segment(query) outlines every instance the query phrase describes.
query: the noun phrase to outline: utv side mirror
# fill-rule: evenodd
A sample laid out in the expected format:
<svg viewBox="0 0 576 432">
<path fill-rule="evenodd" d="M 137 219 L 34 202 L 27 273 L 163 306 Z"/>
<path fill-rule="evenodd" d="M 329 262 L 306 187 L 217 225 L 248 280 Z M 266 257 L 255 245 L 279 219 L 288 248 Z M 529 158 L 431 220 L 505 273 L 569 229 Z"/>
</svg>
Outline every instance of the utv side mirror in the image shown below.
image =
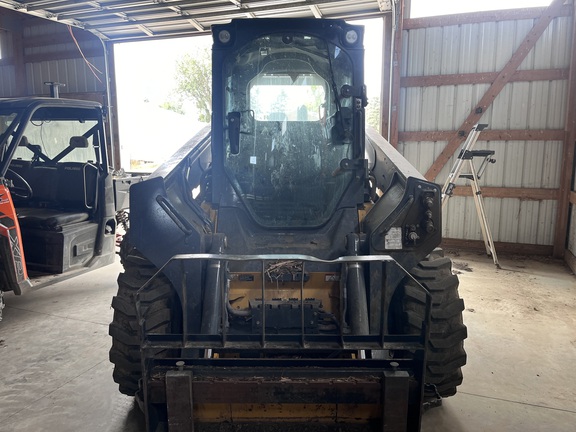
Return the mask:
<svg viewBox="0 0 576 432">
<path fill-rule="evenodd" d="M 230 144 L 230 153 L 235 155 L 239 154 L 240 146 L 240 124 L 241 112 L 230 112 L 227 116 L 228 135 Z"/>
</svg>

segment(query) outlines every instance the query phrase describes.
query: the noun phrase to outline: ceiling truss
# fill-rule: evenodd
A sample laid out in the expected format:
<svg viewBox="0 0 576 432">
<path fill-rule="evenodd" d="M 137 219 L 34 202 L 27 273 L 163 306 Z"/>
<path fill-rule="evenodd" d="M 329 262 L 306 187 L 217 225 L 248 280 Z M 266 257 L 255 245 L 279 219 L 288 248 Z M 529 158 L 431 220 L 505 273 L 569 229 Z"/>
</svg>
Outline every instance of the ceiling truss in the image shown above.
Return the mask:
<svg viewBox="0 0 576 432">
<path fill-rule="evenodd" d="M 121 41 L 176 36 L 182 36 L 207 33 L 212 25 L 227 22 L 234 18 L 293 17 L 360 19 L 379 17 L 390 12 L 393 0 L 127 0 L 111 0 L 89 1 L 67 0 L 31 0 L 27 1 L 7 0 L 0 0 L 0 7 L 6 8 L 85 29 L 108 41 Z"/>
</svg>

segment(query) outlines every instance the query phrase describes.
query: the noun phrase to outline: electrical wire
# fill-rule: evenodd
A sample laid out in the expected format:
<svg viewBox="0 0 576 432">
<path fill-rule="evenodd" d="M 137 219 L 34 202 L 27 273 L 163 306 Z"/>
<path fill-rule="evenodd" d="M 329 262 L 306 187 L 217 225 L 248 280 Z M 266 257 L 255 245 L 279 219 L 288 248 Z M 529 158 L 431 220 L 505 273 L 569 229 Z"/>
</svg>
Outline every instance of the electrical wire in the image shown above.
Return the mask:
<svg viewBox="0 0 576 432">
<path fill-rule="evenodd" d="M 82 57 L 87 65 L 89 69 L 95 77 L 101 84 L 103 82 L 97 74 L 103 75 L 103 73 L 86 58 L 78 42 L 73 33 L 72 26 L 68 25 L 68 29 L 71 36 Z"/>
</svg>

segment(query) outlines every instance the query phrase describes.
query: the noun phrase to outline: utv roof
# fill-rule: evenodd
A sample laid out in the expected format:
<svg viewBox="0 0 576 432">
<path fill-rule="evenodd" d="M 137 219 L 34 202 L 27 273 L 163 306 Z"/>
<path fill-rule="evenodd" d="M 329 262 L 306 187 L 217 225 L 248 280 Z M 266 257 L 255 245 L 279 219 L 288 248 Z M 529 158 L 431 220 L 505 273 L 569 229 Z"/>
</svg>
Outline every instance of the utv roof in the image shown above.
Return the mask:
<svg viewBox="0 0 576 432">
<path fill-rule="evenodd" d="M 60 106 L 84 108 L 96 108 L 101 107 L 100 103 L 92 101 L 59 98 L 41 97 L 25 97 L 21 98 L 0 98 L 0 109 L 10 108 L 13 109 L 21 109 L 32 108 L 40 106 L 49 106 L 56 107 Z"/>
</svg>

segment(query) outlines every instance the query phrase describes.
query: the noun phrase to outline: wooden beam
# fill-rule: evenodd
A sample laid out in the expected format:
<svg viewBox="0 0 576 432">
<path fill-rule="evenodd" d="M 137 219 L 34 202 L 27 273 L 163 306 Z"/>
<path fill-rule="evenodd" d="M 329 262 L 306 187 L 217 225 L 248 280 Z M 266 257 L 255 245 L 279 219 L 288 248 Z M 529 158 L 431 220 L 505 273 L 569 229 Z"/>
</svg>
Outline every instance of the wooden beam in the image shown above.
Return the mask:
<svg viewBox="0 0 576 432">
<path fill-rule="evenodd" d="M 454 25 L 476 24 L 478 23 L 533 19 L 539 18 L 546 7 L 538 7 L 536 8 L 518 8 L 514 9 L 460 14 L 449 15 L 408 19 L 404 20 L 404 29 L 407 30 L 436 27 L 442 27 Z M 571 16 L 572 12 L 571 5 L 564 5 L 556 16 Z"/>
<path fill-rule="evenodd" d="M 553 251 L 553 246 L 545 245 L 529 244 L 500 242 L 495 242 L 495 248 L 498 255 L 514 254 L 525 255 L 532 255 L 551 256 Z M 465 250 L 483 252 L 485 253 L 486 249 L 483 240 L 470 240 L 458 239 L 444 238 L 441 243 L 441 247 L 446 250 Z"/>
<path fill-rule="evenodd" d="M 478 123 L 486 110 L 492 103 L 503 88 L 509 81 L 513 74 L 534 46 L 551 21 L 558 15 L 562 8 L 565 0 L 554 0 L 542 13 L 531 30 L 528 33 L 515 52 L 476 106 L 457 130 L 468 133 L 474 124 Z M 460 145 L 465 138 L 457 134 L 450 139 L 444 149 L 425 175 L 428 180 L 434 180 L 443 167 Z"/>
<path fill-rule="evenodd" d="M 569 200 L 571 204 L 576 205 L 576 192 L 572 191 L 570 193 Z"/>
<path fill-rule="evenodd" d="M 479 137 L 479 142 L 488 141 L 563 141 L 565 136 L 565 131 L 560 129 L 545 130 L 541 129 L 535 130 L 493 130 L 485 129 Z M 399 142 L 448 141 L 459 133 L 456 131 L 416 131 L 412 132 L 399 132 Z"/>
<path fill-rule="evenodd" d="M 395 149 L 398 145 L 398 110 L 400 99 L 401 60 L 402 50 L 402 39 L 404 15 L 404 1 L 398 1 L 396 8 L 396 17 L 392 16 L 393 25 L 395 21 L 396 26 L 393 43 L 392 52 L 392 71 L 390 97 L 391 101 L 390 106 L 390 131 L 388 140 Z"/>
<path fill-rule="evenodd" d="M 568 87 L 567 104 L 565 126 L 565 137 L 563 149 L 562 164 L 560 174 L 560 197 L 557 209 L 556 218 L 554 242 L 554 257 L 563 257 L 565 252 L 569 221 L 569 215 L 570 205 L 569 198 L 571 194 L 572 179 L 574 171 L 574 162 L 576 135 L 576 3 L 573 3 L 572 28 L 572 39 L 570 67 L 570 72 L 568 82 Z"/>
<path fill-rule="evenodd" d="M 441 75 L 401 77 L 401 87 L 427 87 L 440 86 L 463 85 L 492 83 L 498 77 L 498 72 L 489 72 L 485 73 L 451 74 Z M 541 70 L 526 70 L 516 71 L 511 77 L 509 82 L 551 81 L 556 80 L 563 80 L 568 78 L 569 69 L 545 69 Z"/>
<path fill-rule="evenodd" d="M 481 189 L 483 198 L 512 198 L 529 201 L 530 200 L 538 201 L 547 200 L 559 200 L 559 189 L 533 188 L 517 188 L 495 187 L 482 186 Z M 473 196 L 472 188 L 464 185 L 457 185 L 453 192 L 453 196 L 457 196 L 464 197 Z"/>
</svg>

